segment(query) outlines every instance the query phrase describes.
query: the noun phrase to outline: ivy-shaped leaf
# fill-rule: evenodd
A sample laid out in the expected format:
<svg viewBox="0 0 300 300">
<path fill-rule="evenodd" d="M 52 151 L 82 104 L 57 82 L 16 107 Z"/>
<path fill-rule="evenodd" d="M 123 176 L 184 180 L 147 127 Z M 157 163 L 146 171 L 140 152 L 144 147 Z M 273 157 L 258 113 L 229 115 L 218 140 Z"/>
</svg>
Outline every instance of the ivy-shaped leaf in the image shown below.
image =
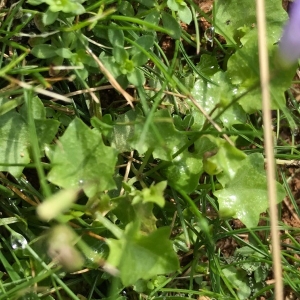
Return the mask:
<svg viewBox="0 0 300 300">
<path fill-rule="evenodd" d="M 136 119 L 137 115 L 136 111 L 134 111 L 130 110 L 124 114 L 118 116 L 114 126 L 113 127 L 112 133 L 109 139 L 111 143 L 111 146 L 118 150 L 120 153 L 124 152 L 128 152 L 132 150 L 132 148 L 130 144 L 130 142 L 134 135 L 134 123 Z"/>
<path fill-rule="evenodd" d="M 53 140 L 61 123 L 57 120 L 51 119 L 46 119 L 46 113 L 44 105 L 40 99 L 40 98 L 36 96 L 31 99 L 31 112 L 35 122 L 36 132 L 37 137 L 39 142 L 40 149 L 42 150 L 40 156 L 44 156 L 43 149 L 44 151 L 45 144 L 50 144 Z M 24 104 L 20 109 L 20 113 L 26 121 L 27 119 L 27 108 Z"/>
<path fill-rule="evenodd" d="M 197 79 L 191 92 L 195 99 L 204 109 L 208 114 L 214 110 L 213 117 L 223 108 L 221 107 L 229 104 L 233 97 L 234 93 L 234 88 L 229 81 L 226 73 L 222 72 L 218 72 L 209 78 L 216 84 L 209 83 L 211 82 L 206 82 L 201 79 Z M 222 114 L 220 118 L 224 126 L 229 127 L 234 124 L 240 124 L 245 123 L 246 119 L 245 113 L 238 103 L 231 106 Z M 194 118 L 194 124 L 190 127 L 194 130 L 200 130 L 206 120 L 202 113 L 191 105 L 192 109 L 192 115 Z"/>
<path fill-rule="evenodd" d="M 256 1 L 248 0 L 239 1 L 241 0 L 217 0 L 214 2 L 215 14 L 216 14 L 214 19 L 216 31 L 226 38 L 228 44 L 233 43 L 235 38 L 238 38 L 239 33 L 245 26 L 247 30 L 256 30 Z M 270 0 L 266 2 L 266 16 L 268 33 L 267 37 L 274 43 L 278 40 L 282 31 L 282 25 L 286 22 L 288 17 L 287 14 L 282 7 L 281 2 L 274 0 Z"/>
<path fill-rule="evenodd" d="M 168 179 L 168 183 L 175 188 L 178 187 L 187 193 L 190 193 L 194 191 L 198 184 L 200 176 L 203 170 L 202 155 L 193 154 L 186 150 L 179 155 L 173 160 L 171 165 L 162 171 Z"/>
<path fill-rule="evenodd" d="M 117 156 L 116 151 L 112 148 L 104 145 L 101 134 L 88 128 L 80 119 L 75 118 L 70 124 L 64 134 L 59 140 L 55 148 L 54 152 L 50 157 L 52 168 L 48 174 L 48 180 L 57 185 L 66 188 L 82 186 L 89 197 L 93 196 L 96 192 L 103 191 L 107 189 L 112 189 L 116 186 L 113 178 Z"/>
<path fill-rule="evenodd" d="M 30 161 L 28 148 L 29 144 L 29 137 L 27 129 L 27 125 L 21 115 L 14 111 L 10 111 L 1 116 L 0 121 L 0 163 L 12 164 L 12 166 L 4 166 L 0 164 L 0 170 L 10 172 L 13 176 L 18 177 L 21 175 L 24 168 L 24 166 L 13 166 L 13 164 L 28 164 Z"/>
<path fill-rule="evenodd" d="M 255 227 L 258 223 L 260 214 L 266 211 L 268 207 L 267 184 L 267 177 L 263 174 L 264 168 L 264 160 L 262 154 L 251 154 L 242 162 L 240 167 L 233 178 L 224 189 L 216 191 L 213 194 L 218 198 L 219 204 L 219 212 L 220 216 L 225 218 L 230 217 L 238 218 L 248 227 Z M 285 191 L 281 184 L 276 183 L 277 193 L 277 201 L 281 202 L 285 195 Z"/>
<path fill-rule="evenodd" d="M 133 141 L 131 142 L 131 146 L 135 149 L 141 154 L 145 153 L 148 149 L 153 149 L 153 157 L 168 161 L 172 161 L 172 155 L 176 153 L 180 148 L 184 146 L 187 141 L 187 137 L 182 133 L 176 129 L 173 123 L 173 120 L 170 115 L 169 111 L 165 109 L 166 110 L 160 110 L 155 113 L 153 118 L 152 127 L 151 126 L 146 130 L 144 130 L 145 119 L 142 115 L 138 118 L 136 123 Z"/>
<path fill-rule="evenodd" d="M 147 236 L 141 235 L 139 232 L 139 225 L 136 223 L 131 223 L 126 228 L 124 236 L 120 240 L 110 239 L 106 239 L 110 249 L 109 256 L 107 262 L 112 265 L 118 268 L 120 272 L 120 276 L 123 284 L 127 286 L 134 284 L 138 279 L 149 279 L 158 274 L 167 274 L 178 270 L 179 266 L 178 259 L 173 249 L 172 243 L 169 239 L 170 232 L 169 228 L 162 227 Z"/>
</svg>

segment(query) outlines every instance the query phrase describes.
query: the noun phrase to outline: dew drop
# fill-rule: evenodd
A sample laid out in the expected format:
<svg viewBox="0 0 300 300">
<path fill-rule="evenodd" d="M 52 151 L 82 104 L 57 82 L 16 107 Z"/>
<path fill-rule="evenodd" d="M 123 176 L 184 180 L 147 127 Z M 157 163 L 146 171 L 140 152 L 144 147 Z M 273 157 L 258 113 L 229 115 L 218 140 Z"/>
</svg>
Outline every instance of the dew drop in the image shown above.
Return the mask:
<svg viewBox="0 0 300 300">
<path fill-rule="evenodd" d="M 84 182 L 84 180 L 80 179 L 78 182 L 79 186 L 83 186 Z"/>
<path fill-rule="evenodd" d="M 28 243 L 24 236 L 18 233 L 15 232 L 11 234 L 10 241 L 12 248 L 16 250 L 17 249 L 25 249 L 25 248 Z"/>
<path fill-rule="evenodd" d="M 215 29 L 212 25 L 212 27 L 207 28 L 204 34 L 205 37 L 207 41 L 208 41 L 212 44 L 210 45 L 213 46 L 214 37 L 215 33 Z"/>
</svg>

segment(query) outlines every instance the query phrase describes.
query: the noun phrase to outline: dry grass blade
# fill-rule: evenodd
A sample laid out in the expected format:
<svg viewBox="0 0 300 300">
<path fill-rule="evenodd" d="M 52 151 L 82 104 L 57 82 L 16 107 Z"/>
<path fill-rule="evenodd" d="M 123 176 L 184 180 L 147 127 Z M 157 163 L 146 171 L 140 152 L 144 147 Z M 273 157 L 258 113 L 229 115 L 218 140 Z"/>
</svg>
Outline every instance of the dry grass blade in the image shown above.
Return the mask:
<svg viewBox="0 0 300 300">
<path fill-rule="evenodd" d="M 87 51 L 88 54 L 92 56 L 97 63 L 102 73 L 103 73 L 114 88 L 123 95 L 129 105 L 134 109 L 133 103 L 132 103 L 134 100 L 134 98 L 124 90 L 116 80 L 105 67 L 104 65 L 95 54 L 91 51 Z"/>
<path fill-rule="evenodd" d="M 282 271 L 281 260 L 280 243 L 279 232 L 277 226 L 277 218 L 278 214 L 277 209 L 277 199 L 275 181 L 275 169 L 273 145 L 272 131 L 271 112 L 270 98 L 269 83 L 270 79 L 268 57 L 266 22 L 265 9 L 265 4 L 264 0 L 256 0 L 257 17 L 259 50 L 260 74 L 263 105 L 264 131 L 265 148 L 267 163 L 268 196 L 269 200 L 270 219 L 271 223 L 272 253 L 274 269 L 275 285 L 275 299 L 279 300 L 283 298 L 283 292 Z"/>
<path fill-rule="evenodd" d="M 37 94 L 41 94 L 55 99 L 70 103 L 73 101 L 65 96 L 49 91 L 39 87 L 35 87 L 25 82 L 20 81 L 10 76 L 7 75 L 2 77 L 6 79 L 6 80 L 27 90 L 31 90 L 37 93 Z"/>
</svg>

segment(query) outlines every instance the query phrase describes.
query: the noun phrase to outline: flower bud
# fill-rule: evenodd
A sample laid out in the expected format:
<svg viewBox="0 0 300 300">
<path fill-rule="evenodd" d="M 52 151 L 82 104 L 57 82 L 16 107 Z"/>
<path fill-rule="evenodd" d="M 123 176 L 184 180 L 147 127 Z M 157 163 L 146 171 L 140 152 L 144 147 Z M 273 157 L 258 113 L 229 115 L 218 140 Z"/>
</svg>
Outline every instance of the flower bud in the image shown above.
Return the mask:
<svg viewBox="0 0 300 300">
<path fill-rule="evenodd" d="M 300 0 L 296 0 L 291 4 L 290 13 L 290 19 L 286 25 L 283 32 L 279 45 L 279 55 L 281 59 L 283 64 L 287 66 L 291 65 L 297 62 L 300 57 Z"/>
</svg>

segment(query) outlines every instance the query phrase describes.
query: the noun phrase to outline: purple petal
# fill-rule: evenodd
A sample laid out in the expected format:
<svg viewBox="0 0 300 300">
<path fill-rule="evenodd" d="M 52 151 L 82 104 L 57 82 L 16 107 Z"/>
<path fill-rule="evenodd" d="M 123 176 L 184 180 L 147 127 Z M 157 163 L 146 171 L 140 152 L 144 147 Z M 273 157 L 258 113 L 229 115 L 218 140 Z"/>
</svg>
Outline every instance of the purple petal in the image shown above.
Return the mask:
<svg viewBox="0 0 300 300">
<path fill-rule="evenodd" d="M 290 19 L 284 29 L 282 37 L 279 44 L 279 53 L 283 61 L 287 64 L 292 64 L 296 62 L 300 57 L 300 0 L 295 0 L 290 9 Z"/>
</svg>

